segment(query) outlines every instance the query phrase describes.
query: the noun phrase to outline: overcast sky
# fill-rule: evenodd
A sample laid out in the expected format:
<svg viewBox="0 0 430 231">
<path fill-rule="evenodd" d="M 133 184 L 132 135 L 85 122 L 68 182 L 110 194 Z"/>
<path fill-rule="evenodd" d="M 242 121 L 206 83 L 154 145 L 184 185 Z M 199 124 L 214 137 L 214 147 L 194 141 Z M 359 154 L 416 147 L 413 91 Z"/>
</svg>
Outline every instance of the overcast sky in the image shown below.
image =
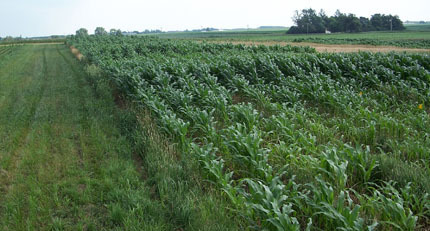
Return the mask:
<svg viewBox="0 0 430 231">
<path fill-rule="evenodd" d="M 362 0 L 358 1 L 338 0 L 267 0 L 263 1 L 257 0 L 165 0 L 57 0 L 0 0 L 0 38 L 8 35 L 28 37 L 33 36 L 41 36 L 59 34 L 71 34 L 81 27 L 87 28 L 92 34 L 96 26 L 101 26 L 107 29 L 118 28 L 124 31 L 141 31 L 145 29 L 179 30 L 192 29 L 198 29 L 204 27 L 211 27 L 227 29 L 232 28 L 240 28 L 264 26 L 289 26 L 293 24 L 291 18 L 296 10 L 312 7 L 317 10 L 324 9 L 328 15 L 332 15 L 337 9 L 345 13 L 352 13 L 358 16 L 369 16 L 375 13 L 393 14 L 399 16 L 403 21 L 410 20 L 421 20 L 430 21 L 430 0 Z"/>
</svg>

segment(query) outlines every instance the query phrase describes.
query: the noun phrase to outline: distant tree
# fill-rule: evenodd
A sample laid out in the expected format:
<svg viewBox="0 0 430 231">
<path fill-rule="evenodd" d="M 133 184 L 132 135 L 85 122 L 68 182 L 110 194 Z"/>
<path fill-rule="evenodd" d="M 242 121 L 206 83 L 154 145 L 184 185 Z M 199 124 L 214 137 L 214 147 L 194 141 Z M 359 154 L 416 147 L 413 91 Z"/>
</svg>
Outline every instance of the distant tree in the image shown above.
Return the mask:
<svg viewBox="0 0 430 231">
<path fill-rule="evenodd" d="M 337 10 L 334 16 L 330 17 L 330 21 L 328 25 L 327 24 L 328 29 L 332 32 L 342 32 L 346 31 L 345 25 L 347 21 L 347 17 L 346 14 L 341 13 L 339 10 Z"/>
<path fill-rule="evenodd" d="M 102 27 L 98 27 L 95 29 L 95 33 L 93 34 L 98 35 L 106 35 L 107 33 L 107 31 Z"/>
<path fill-rule="evenodd" d="M 361 29 L 361 24 L 359 18 L 352 14 L 348 14 L 348 16 L 346 18 L 344 31 L 347 32 L 360 32 L 362 28 Z"/>
<path fill-rule="evenodd" d="M 80 29 L 76 31 L 76 36 L 79 37 L 83 37 L 88 36 L 88 30 L 84 28 L 80 28 Z"/>
<path fill-rule="evenodd" d="M 123 36 L 123 34 L 121 30 L 119 29 L 111 29 L 110 31 L 110 35 L 121 36 Z"/>
<path fill-rule="evenodd" d="M 376 14 L 372 15 L 370 20 L 371 24 L 374 29 L 379 31 L 384 30 L 404 30 L 405 28 L 402 21 L 400 20 L 398 16 L 387 15 L 381 14 Z"/>
<path fill-rule="evenodd" d="M 327 26 L 330 22 L 330 17 L 327 16 L 324 10 L 321 9 L 319 13 L 319 15 L 321 18 L 323 22 L 325 29 L 328 29 Z"/>
<path fill-rule="evenodd" d="M 365 17 L 360 17 L 359 20 L 361 25 L 362 31 L 372 31 L 373 29 L 372 25 L 369 19 Z"/>
<path fill-rule="evenodd" d="M 300 12 L 296 10 L 293 19 L 295 26 L 290 27 L 287 33 L 291 34 L 304 33 L 324 33 L 326 29 L 332 32 L 357 32 L 377 30 L 404 30 L 405 28 L 402 21 L 397 16 L 378 14 L 373 14 L 370 20 L 364 17 L 359 18 L 353 14 L 345 14 L 337 10 L 333 16 L 328 17 L 322 9 L 317 15 L 314 9 L 305 9 Z"/>
<path fill-rule="evenodd" d="M 383 18 L 381 14 L 375 14 L 373 15 L 372 15 L 370 20 L 372 27 L 376 30 L 384 30 L 384 25 Z"/>
<path fill-rule="evenodd" d="M 392 21 L 393 30 L 404 30 L 406 29 L 399 17 L 399 16 L 396 15 L 396 16 L 389 15 L 389 16 Z"/>
<path fill-rule="evenodd" d="M 119 28 L 118 31 L 117 29 L 115 35 L 118 36 L 123 36 L 122 32 Z"/>
<path fill-rule="evenodd" d="M 293 21 L 295 22 L 296 26 L 291 28 L 288 32 L 289 33 L 324 33 L 326 28 L 325 27 L 324 23 L 323 18 L 316 14 L 316 11 L 310 8 L 311 9 L 303 9 L 300 13 L 296 11 L 294 16 L 293 17 Z"/>
</svg>

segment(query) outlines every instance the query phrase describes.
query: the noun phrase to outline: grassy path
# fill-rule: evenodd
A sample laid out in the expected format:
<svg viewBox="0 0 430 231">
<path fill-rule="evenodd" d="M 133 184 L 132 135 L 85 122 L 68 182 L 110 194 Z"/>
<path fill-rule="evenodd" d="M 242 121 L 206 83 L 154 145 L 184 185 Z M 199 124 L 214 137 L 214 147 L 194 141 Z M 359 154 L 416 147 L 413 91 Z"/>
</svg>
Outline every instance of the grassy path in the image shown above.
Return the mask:
<svg viewBox="0 0 430 231">
<path fill-rule="evenodd" d="M 27 46 L 18 49 L 9 62 L 3 63 L 0 75 L 0 90 L 3 99 L 0 109 L 0 134 L 1 138 L 0 147 L 1 168 L 0 229 L 5 230 L 90 229 L 92 227 L 115 227 L 115 222 L 122 221 L 120 215 L 116 215 L 108 194 L 109 187 L 115 187 L 117 179 L 108 172 L 117 167 L 118 174 L 129 171 L 125 177 L 132 181 L 135 177 L 133 163 L 121 159 L 130 149 L 127 144 L 110 125 L 114 119 L 113 105 L 103 100 L 95 99 L 83 76 L 76 75 L 60 53 L 65 51 L 52 46 Z"/>
<path fill-rule="evenodd" d="M 128 121 L 132 117 L 124 110 L 119 110 L 109 90 L 105 89 L 103 95 L 97 94 L 89 82 L 86 74 L 64 45 L 17 46 L 10 56 L 0 56 L 0 230 L 180 230 L 187 227 L 203 227 L 206 219 L 191 219 L 193 210 L 177 210 L 165 206 L 170 198 L 160 199 L 160 193 L 154 196 L 157 187 L 157 180 L 152 179 L 153 184 L 148 184 L 136 167 L 133 157 L 134 147 L 123 131 L 130 130 Z M 215 229 L 221 224 L 215 219 L 210 217 L 214 215 L 207 215 L 207 220 L 213 220 Z M 169 206 L 175 205 L 172 201 Z"/>
</svg>

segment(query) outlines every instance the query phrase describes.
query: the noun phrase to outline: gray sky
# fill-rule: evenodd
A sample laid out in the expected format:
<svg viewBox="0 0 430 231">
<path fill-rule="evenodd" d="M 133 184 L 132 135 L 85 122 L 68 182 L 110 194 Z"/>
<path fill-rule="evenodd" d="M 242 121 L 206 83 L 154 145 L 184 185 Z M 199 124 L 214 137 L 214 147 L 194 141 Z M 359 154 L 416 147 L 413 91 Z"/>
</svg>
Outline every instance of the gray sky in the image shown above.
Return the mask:
<svg viewBox="0 0 430 231">
<path fill-rule="evenodd" d="M 0 38 L 9 35 L 26 37 L 59 34 L 71 34 L 81 27 L 86 28 L 92 33 L 97 26 L 101 26 L 107 29 L 118 28 L 124 31 L 151 29 L 174 30 L 197 29 L 204 27 L 227 28 L 242 28 L 272 25 L 281 26 L 289 26 L 293 24 L 291 18 L 295 10 L 312 7 L 317 10 L 324 9 L 328 15 L 331 15 L 338 9 L 345 13 L 353 13 L 359 16 L 369 16 L 375 13 L 379 13 L 399 15 L 402 20 L 421 20 L 430 21 L 430 0 L 409 0 L 405 1 L 373 0 L 350 1 L 346 0 L 306 0 L 302 1 L 282 0 L 218 0 L 214 1 L 200 0 L 123 0 L 117 1 L 109 0 L 0 0 Z"/>
</svg>

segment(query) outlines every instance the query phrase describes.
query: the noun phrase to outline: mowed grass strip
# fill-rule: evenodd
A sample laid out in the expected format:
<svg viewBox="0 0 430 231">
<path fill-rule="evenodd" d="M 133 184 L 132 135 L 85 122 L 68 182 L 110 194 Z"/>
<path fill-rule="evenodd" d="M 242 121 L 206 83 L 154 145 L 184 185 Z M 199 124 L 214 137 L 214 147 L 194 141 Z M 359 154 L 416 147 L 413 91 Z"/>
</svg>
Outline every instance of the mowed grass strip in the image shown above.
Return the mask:
<svg viewBox="0 0 430 231">
<path fill-rule="evenodd" d="M 127 182 L 134 183 L 136 188 L 142 187 L 134 170 L 133 163 L 121 157 L 127 154 L 129 147 L 127 143 L 112 126 L 114 105 L 92 97 L 91 90 L 85 83 L 84 76 L 75 75 L 63 58 L 59 55 L 56 46 L 26 46 L 21 53 L 13 57 L 20 62 L 14 61 L 0 77 L 2 91 L 8 91 L 1 109 L 1 172 L 0 225 L 2 230 L 61 230 L 98 229 L 102 227 L 114 227 L 122 220 L 110 209 L 116 201 L 108 195 L 111 189 L 119 189 L 123 187 L 122 183 Z M 113 175 L 111 171 L 117 171 Z"/>
<path fill-rule="evenodd" d="M 144 135 L 136 130 L 136 120 L 131 111 L 117 107 L 108 85 L 95 87 L 83 69 L 64 45 L 26 45 L 0 60 L 0 224 L 0 230 L 173 230 L 187 228 L 194 229 L 203 228 L 210 217 L 218 214 L 205 214 L 211 212 L 210 207 L 199 215 L 201 210 L 198 206 L 192 207 L 192 200 L 200 200 L 191 195 L 187 197 L 189 209 L 185 209 L 173 201 L 167 204 L 176 191 L 165 193 L 166 198 L 160 198 L 156 182 L 161 180 L 151 178 L 151 184 L 144 179 L 136 166 L 142 163 L 133 160 L 133 152 L 137 151 L 129 136 L 133 134 L 135 140 L 141 140 L 135 136 Z M 212 219 L 212 224 L 207 227 L 214 230 L 223 225 Z M 216 200 L 204 206 L 217 205 Z M 156 147 L 145 149 L 155 153 Z M 164 185 L 163 190 L 170 190 L 169 185 Z M 154 170 L 159 167 L 151 166 Z"/>
</svg>

